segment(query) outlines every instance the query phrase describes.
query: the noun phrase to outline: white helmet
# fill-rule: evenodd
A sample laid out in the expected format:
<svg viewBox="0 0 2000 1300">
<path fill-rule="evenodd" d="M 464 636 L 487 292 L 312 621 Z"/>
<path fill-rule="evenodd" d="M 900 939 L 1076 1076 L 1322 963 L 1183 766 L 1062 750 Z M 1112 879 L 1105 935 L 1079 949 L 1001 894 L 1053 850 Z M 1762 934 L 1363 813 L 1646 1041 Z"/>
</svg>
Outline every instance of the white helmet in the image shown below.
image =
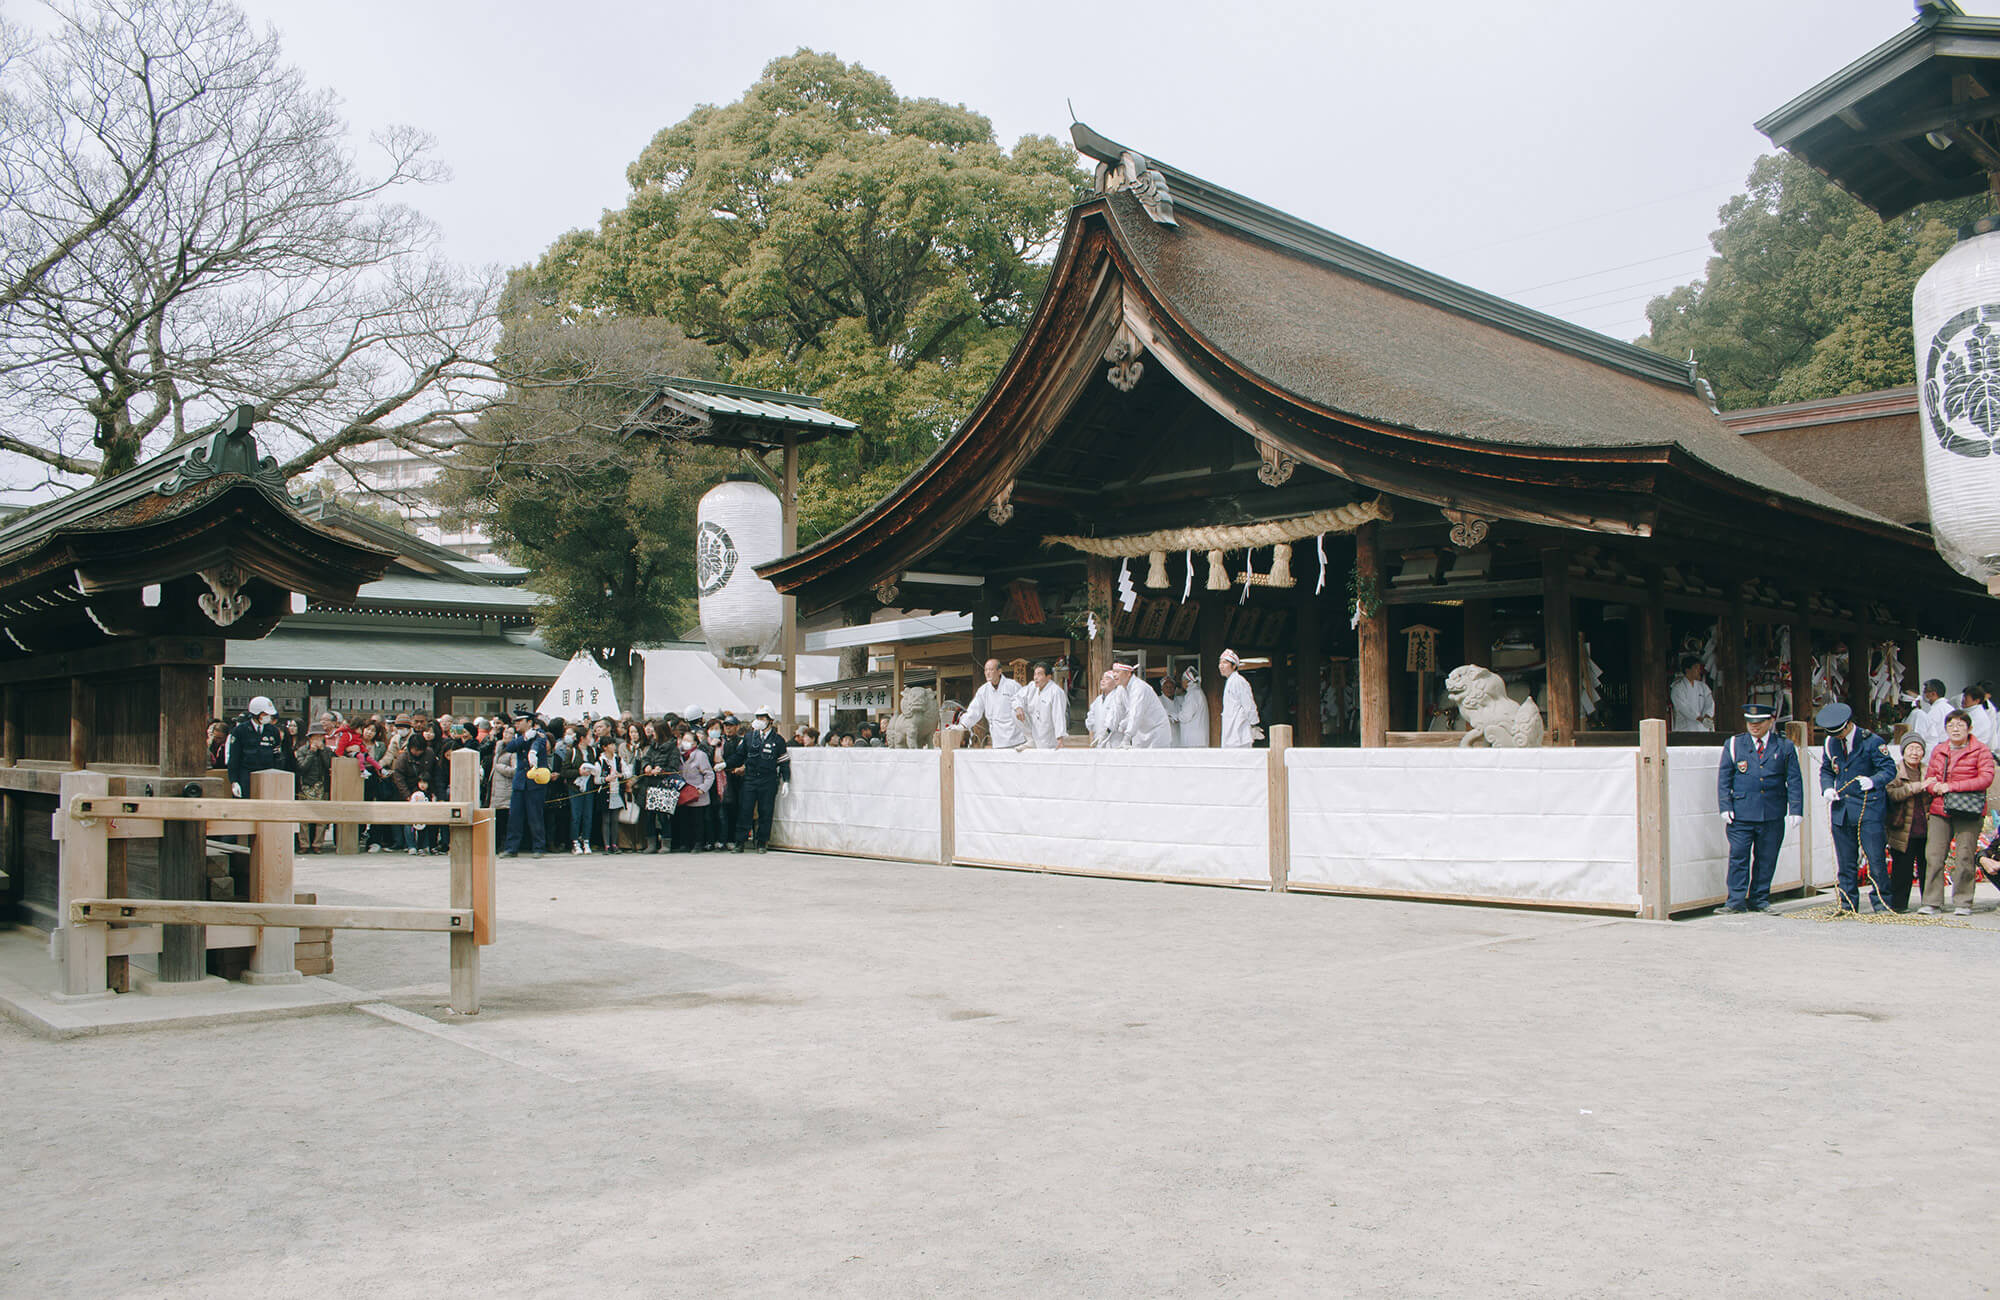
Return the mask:
<svg viewBox="0 0 2000 1300">
<path fill-rule="evenodd" d="M 248 711 L 252 716 L 275 715 L 277 710 L 274 704 L 268 697 L 258 696 L 250 700 L 248 707 Z"/>
</svg>

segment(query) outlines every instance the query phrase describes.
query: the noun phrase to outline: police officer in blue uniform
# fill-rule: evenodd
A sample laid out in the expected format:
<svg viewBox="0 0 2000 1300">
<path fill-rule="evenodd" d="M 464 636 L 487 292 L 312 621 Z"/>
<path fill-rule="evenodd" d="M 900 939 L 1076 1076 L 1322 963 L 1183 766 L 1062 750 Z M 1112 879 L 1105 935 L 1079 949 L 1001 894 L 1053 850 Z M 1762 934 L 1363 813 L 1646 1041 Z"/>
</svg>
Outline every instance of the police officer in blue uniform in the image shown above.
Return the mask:
<svg viewBox="0 0 2000 1300">
<path fill-rule="evenodd" d="M 1888 910 L 1883 890 L 1888 870 L 1886 843 L 1887 784 L 1896 776 L 1897 764 L 1878 737 L 1854 724 L 1850 706 L 1834 702 L 1821 709 L 1815 718 L 1816 725 L 1828 732 L 1820 776 L 1821 795 L 1829 803 L 1837 871 L 1839 910 L 1859 912 L 1858 855 L 1864 853 L 1869 861 L 1876 910 Z"/>
<path fill-rule="evenodd" d="M 1769 707 L 1752 701 L 1741 709 L 1747 731 L 1732 738 L 1724 747 L 1718 771 L 1718 806 L 1726 825 L 1729 848 L 1726 902 L 1719 912 L 1737 914 L 1748 911 L 1769 912 L 1769 895 L 1777 858 L 1787 830 L 1800 824 L 1803 810 L 1803 777 L 1796 748 L 1784 735 L 1774 734 L 1774 713 Z"/>
<path fill-rule="evenodd" d="M 760 708 L 755 712 L 751 733 L 745 738 L 740 752 L 743 771 L 743 787 L 740 797 L 738 823 L 739 842 L 762 854 L 767 850 L 779 784 L 789 779 L 790 761 L 785 740 L 778 734 L 766 709 Z"/>
<path fill-rule="evenodd" d="M 547 785 L 529 780 L 527 774 L 531 769 L 548 767 L 550 753 L 549 739 L 531 713 L 524 711 L 515 715 L 515 736 L 501 745 L 505 752 L 516 754 L 516 765 L 511 785 L 510 812 L 503 856 L 518 857 L 524 835 L 532 847 L 532 858 L 542 858 L 546 843 L 545 817 Z"/>
</svg>

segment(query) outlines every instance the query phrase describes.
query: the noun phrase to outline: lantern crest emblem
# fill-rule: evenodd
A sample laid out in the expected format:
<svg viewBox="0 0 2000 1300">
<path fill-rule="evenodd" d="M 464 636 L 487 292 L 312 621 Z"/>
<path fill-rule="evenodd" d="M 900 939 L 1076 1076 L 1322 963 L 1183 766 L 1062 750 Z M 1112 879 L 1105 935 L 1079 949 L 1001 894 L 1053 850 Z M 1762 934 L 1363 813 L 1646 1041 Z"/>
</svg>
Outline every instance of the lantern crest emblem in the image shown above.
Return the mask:
<svg viewBox="0 0 2000 1300">
<path fill-rule="evenodd" d="M 2000 339 L 1992 325 L 2000 319 L 2000 304 L 1969 307 L 1947 320 L 1929 341 L 1925 355 L 1923 397 L 1934 436 L 1945 451 L 1975 459 L 1994 455 L 2000 434 Z"/>
<path fill-rule="evenodd" d="M 696 572 L 699 596 L 713 595 L 727 585 L 734 572 L 738 558 L 735 546 L 729 534 L 720 524 L 710 520 L 699 523 L 696 540 Z"/>
</svg>

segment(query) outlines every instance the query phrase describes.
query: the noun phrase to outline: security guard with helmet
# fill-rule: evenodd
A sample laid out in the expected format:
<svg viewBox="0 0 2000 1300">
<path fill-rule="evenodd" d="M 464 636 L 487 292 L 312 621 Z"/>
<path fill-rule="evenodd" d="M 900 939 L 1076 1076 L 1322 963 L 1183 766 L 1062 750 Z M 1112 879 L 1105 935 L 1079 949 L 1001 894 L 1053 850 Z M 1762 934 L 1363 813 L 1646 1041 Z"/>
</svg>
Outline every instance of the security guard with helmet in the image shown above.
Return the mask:
<svg viewBox="0 0 2000 1300">
<path fill-rule="evenodd" d="M 1802 822 L 1804 781 L 1797 751 L 1789 739 L 1776 733 L 1772 708 L 1752 701 L 1741 709 L 1747 731 L 1732 738 L 1723 748 L 1718 775 L 1718 805 L 1727 829 L 1729 848 L 1726 903 L 1718 910 L 1723 913 L 1768 912 L 1771 907 L 1769 896 L 1777 859 L 1787 830 Z"/>
<path fill-rule="evenodd" d="M 1813 721 L 1828 733 L 1820 776 L 1821 797 L 1829 804 L 1837 872 L 1838 907 L 1843 912 L 1859 912 L 1858 857 L 1864 853 L 1870 865 L 1875 910 L 1889 910 L 1884 888 L 1889 866 L 1886 847 L 1887 784 L 1896 776 L 1897 765 L 1879 737 L 1855 724 L 1850 705 L 1832 702 L 1820 710 Z"/>
<path fill-rule="evenodd" d="M 276 707 L 268 697 L 258 696 L 250 701 L 245 715 L 236 724 L 229 736 L 225 760 L 232 792 L 239 798 L 249 797 L 251 773 L 286 768 L 292 752 L 283 730 L 276 723 Z"/>
</svg>

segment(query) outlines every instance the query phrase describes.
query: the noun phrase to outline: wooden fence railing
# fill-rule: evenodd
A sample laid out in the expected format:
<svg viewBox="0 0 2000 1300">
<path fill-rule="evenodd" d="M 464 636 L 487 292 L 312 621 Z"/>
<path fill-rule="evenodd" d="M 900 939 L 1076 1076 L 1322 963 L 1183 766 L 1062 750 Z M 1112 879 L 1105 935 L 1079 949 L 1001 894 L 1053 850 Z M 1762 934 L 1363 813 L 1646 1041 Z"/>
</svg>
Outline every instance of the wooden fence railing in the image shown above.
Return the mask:
<svg viewBox="0 0 2000 1300">
<path fill-rule="evenodd" d="M 451 1006 L 462 1015 L 479 1012 L 480 947 L 495 941 L 493 812 L 478 808 L 479 761 L 476 752 L 462 748 L 450 757 L 450 800 L 423 804 L 351 800 L 295 801 L 292 773 L 271 771 L 252 775 L 250 799 L 113 797 L 106 774 L 84 771 L 63 774 L 57 821 L 61 835 L 58 910 L 64 921 L 53 942 L 63 969 L 61 996 L 72 1000 L 112 996 L 106 978 L 110 956 L 158 950 L 160 926 L 235 927 L 254 949 L 245 983 L 297 982 L 294 946 L 301 927 L 446 932 L 450 940 Z M 293 902 L 294 841 L 299 823 L 328 823 L 344 829 L 364 824 L 440 825 L 449 835 L 449 906 L 444 908 L 358 907 Z M 106 897 L 108 849 L 110 839 L 158 837 L 167 822 L 206 822 L 206 834 L 244 836 L 250 840 L 250 899 L 244 902 Z"/>
</svg>

